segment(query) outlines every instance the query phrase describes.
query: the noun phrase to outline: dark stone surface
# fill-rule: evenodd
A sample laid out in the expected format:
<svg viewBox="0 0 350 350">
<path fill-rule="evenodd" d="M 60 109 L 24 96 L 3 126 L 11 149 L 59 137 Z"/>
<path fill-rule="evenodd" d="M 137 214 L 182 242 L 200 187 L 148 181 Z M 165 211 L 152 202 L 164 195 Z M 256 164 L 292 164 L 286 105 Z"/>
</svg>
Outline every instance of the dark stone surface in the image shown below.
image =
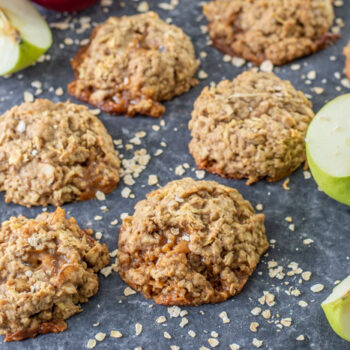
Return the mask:
<svg viewBox="0 0 350 350">
<path fill-rule="evenodd" d="M 216 349 L 228 349 L 230 343 L 237 343 L 244 349 L 253 349 L 252 341 L 254 337 L 264 341 L 263 349 L 332 349 L 336 350 L 349 349 L 350 345 L 335 335 L 329 326 L 320 306 L 321 301 L 330 293 L 334 281 L 350 274 L 350 255 L 349 208 L 330 199 L 320 192 L 312 179 L 305 180 L 301 168 L 290 177 L 290 191 L 285 191 L 280 183 L 269 184 L 263 181 L 251 187 L 246 186 L 243 181 L 226 180 L 208 173 L 205 178 L 238 188 L 253 204 L 263 203 L 268 238 L 276 242 L 262 261 L 241 294 L 221 304 L 187 308 L 189 323 L 183 328 L 179 328 L 180 318 L 170 318 L 166 308 L 144 299 L 140 294 L 124 297 L 122 292 L 126 286 L 116 273 L 106 278 L 101 276 L 99 294 L 83 306 L 84 311 L 68 320 L 68 330 L 59 335 L 49 334 L 18 343 L 0 344 L 0 349 L 81 349 L 86 347 L 87 341 L 100 331 L 108 333 L 115 328 L 123 333 L 123 339 L 113 339 L 107 336 L 105 341 L 97 344 L 96 349 L 133 349 L 138 346 L 148 350 L 169 349 L 171 345 L 177 345 L 184 349 L 198 349 L 203 345 L 209 348 L 208 339 L 212 330 L 218 332 L 220 344 Z M 124 144 L 138 131 L 146 131 L 147 135 L 136 149 L 145 147 L 151 155 L 160 147 L 161 140 L 168 144 L 161 156 L 152 158 L 147 168 L 141 175 L 132 189 L 136 199 L 125 199 L 121 197 L 122 184 L 104 202 L 92 201 L 63 205 L 83 228 L 91 220 L 93 230 L 104 232 L 102 241 L 106 242 L 110 250 L 117 248 L 117 239 L 120 225 L 112 226 L 110 222 L 124 212 L 133 213 L 133 205 L 152 189 L 147 184 L 148 174 L 157 174 L 161 185 L 178 178 L 172 169 L 186 161 L 190 166 L 185 175 L 195 177 L 194 162 L 188 151 L 187 146 L 190 136 L 187 127 L 193 103 L 203 87 L 211 81 L 218 82 L 225 78 L 231 79 L 248 67 L 236 68 L 229 63 L 224 63 L 222 54 L 211 47 L 206 46 L 206 36 L 200 31 L 200 26 L 206 23 L 202 16 L 199 1 L 184 0 L 172 11 L 165 11 L 158 8 L 159 1 L 149 0 L 150 7 L 159 13 L 162 18 L 170 18 L 191 36 L 198 55 L 202 50 L 208 53 L 200 68 L 209 73 L 209 77 L 188 93 L 165 104 L 167 109 L 162 119 L 165 123 L 158 133 L 152 130 L 152 125 L 159 125 L 159 120 L 139 116 L 132 119 L 109 116 L 102 113 L 100 117 L 114 139 L 122 138 Z M 69 61 L 77 49 L 76 44 L 59 49 L 59 44 L 67 37 L 83 39 L 89 36 L 89 30 L 78 36 L 71 31 L 53 30 L 54 43 L 49 52 L 51 60 L 37 65 L 7 79 L 0 78 L 0 112 L 22 102 L 24 90 L 35 91 L 31 86 L 31 81 L 40 80 L 44 86 L 44 92 L 40 95 L 57 101 L 69 98 L 68 94 L 58 97 L 48 88 L 65 87 L 73 79 Z M 291 71 L 290 64 L 275 70 L 277 75 L 290 80 L 299 89 L 311 95 L 311 87 L 300 77 L 313 69 L 317 71 L 317 78 L 312 85 L 325 87 L 325 94 L 313 96 L 314 110 L 318 111 L 325 101 L 348 91 L 343 88 L 337 92 L 336 87 L 341 85 L 333 73 L 338 72 L 342 74 L 344 62 L 342 49 L 349 38 L 348 30 L 345 26 L 342 39 L 326 50 L 297 62 L 303 66 L 299 71 Z M 276 305 L 270 308 L 275 321 L 277 313 L 282 318 L 291 317 L 293 321 L 291 327 L 280 330 L 274 324 L 270 324 L 261 316 L 253 316 L 249 311 L 259 305 L 257 299 L 263 295 L 263 291 L 269 291 L 276 296 Z M 91 16 L 94 22 L 101 22 L 110 15 L 136 14 L 137 1 L 125 1 L 126 7 L 121 7 L 119 1 L 115 0 L 107 14 L 98 4 L 73 16 L 77 19 L 81 16 Z M 286 277 L 282 280 L 272 279 L 268 276 L 268 260 L 276 260 L 286 273 L 290 262 L 297 262 L 303 270 L 312 272 L 312 280 L 299 284 L 300 275 Z M 32 218 L 41 212 L 41 208 L 28 209 L 12 204 L 5 204 L 1 194 L 0 203 L 0 220 L 5 220 L 14 215 L 23 214 Z M 350 4 L 344 0 L 345 6 L 336 9 L 337 16 L 345 20 L 350 17 Z M 67 16 L 43 11 L 50 22 L 61 20 Z M 325 289 L 320 293 L 312 293 L 309 288 L 316 283 L 324 283 Z M 285 216 L 292 216 L 296 228 L 294 232 L 289 231 Z M 290 296 L 285 293 L 291 287 L 299 288 L 301 297 Z M 218 315 L 225 310 L 232 322 L 224 325 Z M 260 322 L 258 333 L 252 333 L 248 328 L 252 321 Z M 143 331 L 140 336 L 135 335 L 135 322 L 143 324 Z M 158 325 L 155 321 L 160 314 L 167 316 L 167 323 Z M 306 300 L 310 306 L 303 308 L 297 305 L 299 300 Z M 315 242 L 308 246 L 303 244 L 304 238 L 311 238 Z M 94 215 L 103 215 L 104 221 L 93 221 Z M 121 149 L 121 154 L 130 159 L 131 152 Z M 165 330 L 173 337 L 170 341 L 162 336 Z M 104 214 L 100 209 L 104 204 L 111 210 Z M 188 334 L 188 330 L 194 330 L 198 336 L 191 338 Z M 301 334 L 305 334 L 305 341 L 295 340 Z M 336 61 L 330 61 L 330 56 L 336 56 Z M 101 323 L 98 327 L 92 327 L 95 322 Z M 321 82 L 326 77 L 327 83 Z"/>
</svg>

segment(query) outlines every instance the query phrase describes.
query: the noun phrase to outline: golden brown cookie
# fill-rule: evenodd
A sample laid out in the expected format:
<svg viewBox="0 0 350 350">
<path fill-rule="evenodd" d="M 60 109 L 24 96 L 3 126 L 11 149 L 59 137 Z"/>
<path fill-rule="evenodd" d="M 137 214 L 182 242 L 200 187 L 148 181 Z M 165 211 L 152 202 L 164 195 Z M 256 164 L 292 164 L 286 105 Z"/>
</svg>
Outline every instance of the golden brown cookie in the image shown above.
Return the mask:
<svg viewBox="0 0 350 350">
<path fill-rule="evenodd" d="M 309 55 L 332 44 L 339 36 L 329 32 L 334 18 L 334 13 L 331 0 L 213 0 L 204 6 L 204 13 L 209 22 L 209 32 L 214 46 L 225 53 L 243 58 L 260 65 L 264 60 L 269 60 L 276 65 L 281 65 L 303 56 Z"/>
<path fill-rule="evenodd" d="M 87 302 L 90 297 L 97 293 L 98 287 L 98 281 L 97 272 L 109 263 L 109 256 L 107 247 L 95 241 L 91 236 L 91 230 L 83 231 L 77 224 L 74 218 L 66 219 L 64 209 L 59 208 L 53 213 L 42 213 L 34 219 L 28 219 L 23 216 L 13 217 L 1 224 L 0 235 L 0 334 L 5 335 L 5 341 L 15 341 L 33 337 L 39 334 L 63 332 L 67 327 L 65 320 L 78 312 L 82 311 L 79 304 Z"/>
<path fill-rule="evenodd" d="M 166 186 L 148 194 L 146 200 L 140 201 L 135 207 L 134 215 L 124 219 L 119 237 L 118 257 L 119 261 L 119 272 L 123 280 L 146 297 L 154 299 L 156 303 L 167 305 L 196 305 L 220 302 L 240 292 L 257 265 L 261 256 L 268 249 L 268 243 L 266 238 L 263 214 L 256 214 L 250 203 L 244 199 L 237 190 L 213 182 L 203 181 L 195 181 L 189 178 L 170 182 Z"/>
<path fill-rule="evenodd" d="M 188 91 L 191 87 L 197 84 L 197 80 L 193 78 L 199 64 L 195 57 L 195 53 L 191 40 L 180 28 L 166 23 L 160 19 L 156 13 L 150 12 L 133 16 L 111 17 L 105 22 L 101 24 L 93 31 L 89 44 L 79 50 L 72 62 L 72 66 L 75 72 L 75 80 L 67 86 L 69 93 L 79 99 L 112 114 L 125 114 L 130 117 L 136 114 L 142 114 L 158 118 L 165 110 L 164 106 L 159 102 L 171 99 L 176 96 Z"/>
<path fill-rule="evenodd" d="M 347 46 L 344 49 L 344 54 L 346 58 L 345 71 L 346 74 L 349 80 L 350 80 L 350 41 Z"/>
<path fill-rule="evenodd" d="M 307 128 L 314 115 L 311 102 L 307 99 L 303 93 L 294 89 L 290 82 L 282 80 L 272 73 L 266 73 L 250 71 L 241 74 L 232 81 L 224 80 L 215 87 L 205 87 L 196 101 L 189 126 L 192 137 L 189 146 L 190 152 L 194 158 L 198 167 L 223 176 L 236 179 L 247 178 L 247 185 L 266 177 L 268 181 L 278 181 L 291 173 L 305 161 L 305 137 Z"/>
<path fill-rule="evenodd" d="M 6 191 L 6 202 L 12 202 L 29 207 L 35 205 L 60 205 L 65 202 L 94 198 L 97 191 L 108 193 L 115 188 L 119 180 L 120 163 L 111 138 L 101 121 L 86 108 L 69 102 L 55 104 L 48 100 L 37 100 L 33 103 L 24 103 L 13 108 L 0 117 L 0 191 Z"/>
</svg>

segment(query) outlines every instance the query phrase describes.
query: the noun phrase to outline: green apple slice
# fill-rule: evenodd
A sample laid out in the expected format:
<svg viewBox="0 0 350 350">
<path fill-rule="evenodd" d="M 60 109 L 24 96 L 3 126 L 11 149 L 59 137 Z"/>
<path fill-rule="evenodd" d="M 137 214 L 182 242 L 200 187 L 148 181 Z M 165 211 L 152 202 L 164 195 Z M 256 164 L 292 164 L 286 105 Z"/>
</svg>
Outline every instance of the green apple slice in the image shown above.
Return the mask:
<svg viewBox="0 0 350 350">
<path fill-rule="evenodd" d="M 309 126 L 306 138 L 306 150 L 308 162 L 310 169 L 315 180 L 321 189 L 328 195 L 334 199 L 345 204 L 350 205 L 350 94 L 346 94 L 335 99 L 326 104 L 317 114 Z"/>
<path fill-rule="evenodd" d="M 333 291 L 325 301 L 321 305 L 331 326 L 335 332 L 341 337 L 346 340 L 350 342 L 350 275 L 345 279 L 333 289 Z"/>
<path fill-rule="evenodd" d="M 27 67 L 32 64 L 51 46 L 52 40 L 51 32 L 46 22 L 39 13 L 28 0 L 0 0 L 0 76 L 14 72 Z"/>
</svg>

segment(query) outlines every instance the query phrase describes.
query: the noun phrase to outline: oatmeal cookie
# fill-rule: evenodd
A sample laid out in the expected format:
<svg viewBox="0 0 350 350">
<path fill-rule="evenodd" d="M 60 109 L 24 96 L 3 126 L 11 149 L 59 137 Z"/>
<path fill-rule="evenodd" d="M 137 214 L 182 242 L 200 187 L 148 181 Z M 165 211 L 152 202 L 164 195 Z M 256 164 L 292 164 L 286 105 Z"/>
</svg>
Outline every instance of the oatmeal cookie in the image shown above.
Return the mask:
<svg viewBox="0 0 350 350">
<path fill-rule="evenodd" d="M 255 213 L 250 203 L 244 199 L 237 190 L 213 182 L 203 181 L 195 181 L 188 178 L 167 183 L 166 186 L 148 194 L 146 200 L 140 201 L 135 207 L 135 214 L 124 219 L 119 237 L 118 257 L 119 261 L 119 272 L 124 281 L 148 298 L 153 298 L 157 304 L 172 305 L 196 305 L 220 302 L 240 292 L 257 265 L 261 256 L 269 248 L 265 232 L 264 215 Z"/>
<path fill-rule="evenodd" d="M 169 100 L 176 96 L 188 91 L 191 87 L 197 84 L 197 80 L 193 78 L 199 64 L 195 57 L 195 53 L 191 40 L 180 28 L 166 23 L 160 19 L 156 13 L 150 11 L 149 13 L 122 17 L 111 17 L 94 29 L 89 44 L 79 50 L 72 62 L 72 66 L 75 72 L 75 80 L 67 86 L 69 93 L 82 101 L 87 102 L 111 114 L 125 114 L 130 117 L 136 114 L 142 114 L 154 117 L 158 117 L 166 110 L 160 101 Z"/>
<path fill-rule="evenodd" d="M 334 13 L 331 0 L 213 0 L 204 6 L 204 13 L 209 22 L 209 32 L 215 47 L 227 54 L 240 57 L 258 64 L 269 59 L 274 65 L 281 65 L 303 56 L 309 55 L 332 44 L 340 36 L 328 32 L 334 18 Z"/>
<path fill-rule="evenodd" d="M 28 219 L 22 216 L 11 217 L 9 221 L 3 222 L 0 231 L 0 334 L 5 335 L 5 341 L 15 341 L 33 337 L 39 334 L 63 332 L 67 327 L 65 320 L 78 312 L 82 311 L 79 304 L 87 302 L 90 297 L 97 293 L 98 287 L 98 281 L 97 272 L 109 263 L 109 256 L 107 247 L 95 241 L 91 236 L 91 230 L 83 231 L 77 224 L 74 218 L 66 219 L 64 209 L 59 208 L 53 213 L 42 213 L 34 219 Z"/>
<path fill-rule="evenodd" d="M 296 91 L 290 82 L 282 80 L 272 73 L 266 73 L 250 71 L 241 74 L 232 81 L 224 80 L 215 87 L 206 87 L 196 101 L 189 126 L 192 137 L 189 145 L 189 149 L 195 160 L 198 167 L 223 176 L 236 179 L 247 178 L 247 185 L 266 177 L 268 181 L 278 181 L 293 172 L 306 159 L 305 150 L 305 137 L 307 128 L 313 117 L 312 105 L 301 91 Z"/>
<path fill-rule="evenodd" d="M 85 200 L 93 198 L 98 190 L 107 193 L 111 192 L 116 186 L 119 180 L 120 162 L 113 146 L 112 139 L 99 119 L 85 107 L 67 102 L 55 104 L 48 100 L 37 100 L 33 103 L 24 103 L 13 108 L 0 117 L 0 191 L 6 191 L 6 202 L 12 202 L 29 207 L 35 205 L 60 205 L 65 202 L 77 200 Z"/>
<path fill-rule="evenodd" d="M 344 54 L 346 58 L 345 72 L 349 80 L 350 80 L 350 41 L 347 46 L 344 49 Z"/>
</svg>

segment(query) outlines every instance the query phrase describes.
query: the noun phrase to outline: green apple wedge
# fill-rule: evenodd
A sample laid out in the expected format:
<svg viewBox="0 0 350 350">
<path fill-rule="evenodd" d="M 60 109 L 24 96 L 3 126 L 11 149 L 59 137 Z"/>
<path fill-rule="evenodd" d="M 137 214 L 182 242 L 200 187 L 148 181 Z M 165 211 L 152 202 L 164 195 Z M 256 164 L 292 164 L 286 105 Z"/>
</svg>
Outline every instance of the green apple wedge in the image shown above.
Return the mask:
<svg viewBox="0 0 350 350">
<path fill-rule="evenodd" d="M 306 137 L 306 151 L 308 163 L 313 176 L 316 182 L 319 186 L 327 195 L 336 200 L 350 206 L 350 94 L 346 94 L 338 97 L 326 104 L 317 114 L 309 126 Z"/>
<path fill-rule="evenodd" d="M 323 301 L 321 305 L 330 324 L 335 333 L 344 339 L 350 342 L 350 275 L 345 279 L 333 289 L 333 291 L 325 301 Z"/>
<path fill-rule="evenodd" d="M 50 29 L 46 22 L 32 4 L 27 0 L 0 0 L 0 76 L 12 73 L 27 67 L 35 62 L 52 44 L 52 37 Z"/>
</svg>

